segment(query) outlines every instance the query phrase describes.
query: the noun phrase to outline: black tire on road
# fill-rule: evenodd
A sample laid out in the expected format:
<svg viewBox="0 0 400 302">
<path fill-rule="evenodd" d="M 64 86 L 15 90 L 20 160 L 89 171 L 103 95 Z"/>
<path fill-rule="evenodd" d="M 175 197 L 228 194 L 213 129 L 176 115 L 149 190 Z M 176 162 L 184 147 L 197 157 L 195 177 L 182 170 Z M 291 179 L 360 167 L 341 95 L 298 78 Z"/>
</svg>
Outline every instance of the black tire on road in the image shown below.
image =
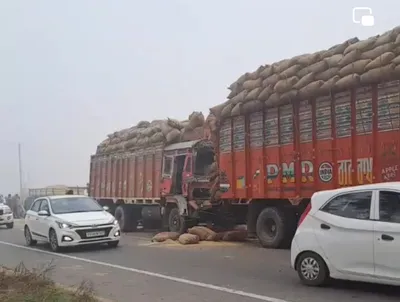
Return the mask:
<svg viewBox="0 0 400 302">
<path fill-rule="evenodd" d="M 326 284 L 329 280 L 329 271 L 324 260 L 317 254 L 312 252 L 306 252 L 301 254 L 297 260 L 296 265 L 296 270 L 302 283 L 308 286 L 322 286 Z"/>
<path fill-rule="evenodd" d="M 49 242 L 51 250 L 56 253 L 61 251 L 61 247 L 59 246 L 58 241 L 57 235 L 54 229 L 50 229 L 49 234 Z"/>
<path fill-rule="evenodd" d="M 261 245 L 266 248 L 279 248 L 283 247 L 288 239 L 287 237 L 288 233 L 288 227 L 286 220 L 285 213 L 279 209 L 274 207 L 267 207 L 261 211 L 257 219 L 256 226 L 256 230 L 257 236 Z"/>
<path fill-rule="evenodd" d="M 29 228 L 26 224 L 25 226 L 24 229 L 24 233 L 27 247 L 28 246 L 35 246 L 37 243 L 37 241 L 32 239 L 31 233 Z"/>
<path fill-rule="evenodd" d="M 109 242 L 107 243 L 110 248 L 116 248 L 118 246 L 119 242 L 120 241 L 111 241 L 113 242 Z"/>
<path fill-rule="evenodd" d="M 14 222 L 6 224 L 6 226 L 8 229 L 12 229 L 14 226 Z"/>
<path fill-rule="evenodd" d="M 169 214 L 168 221 L 169 231 L 174 232 L 180 233 L 181 234 L 185 233 L 187 229 L 187 225 L 184 217 L 181 216 L 178 208 L 172 208 Z"/>
<path fill-rule="evenodd" d="M 121 205 L 116 208 L 114 217 L 118 220 L 122 232 L 132 232 L 136 230 L 137 229 L 138 221 L 137 217 L 133 216 L 134 212 L 133 209 L 128 206 L 125 206 Z"/>
</svg>

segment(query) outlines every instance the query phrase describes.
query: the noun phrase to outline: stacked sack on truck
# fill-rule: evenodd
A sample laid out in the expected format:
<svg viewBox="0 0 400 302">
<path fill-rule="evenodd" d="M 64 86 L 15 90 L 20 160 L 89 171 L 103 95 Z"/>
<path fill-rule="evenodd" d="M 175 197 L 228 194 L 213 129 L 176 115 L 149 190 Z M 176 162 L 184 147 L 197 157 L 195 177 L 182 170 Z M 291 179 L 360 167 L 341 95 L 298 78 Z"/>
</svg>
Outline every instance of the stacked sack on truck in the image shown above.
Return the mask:
<svg viewBox="0 0 400 302">
<path fill-rule="evenodd" d="M 173 241 L 177 241 L 184 245 L 192 244 L 196 244 L 202 241 L 211 241 L 242 242 L 246 241 L 247 237 L 247 230 L 235 230 L 223 232 L 216 232 L 209 228 L 202 226 L 196 226 L 188 229 L 187 233 L 181 234 L 174 232 L 162 232 L 157 234 L 152 238 L 152 242 L 165 242 L 169 240 Z"/>
<path fill-rule="evenodd" d="M 212 116 L 207 122 L 211 123 L 208 127 L 215 130 L 217 123 L 214 119 L 218 120 L 233 116 L 255 112 L 267 108 L 289 103 L 292 100 L 300 101 L 334 92 L 341 91 L 360 85 L 370 84 L 398 78 L 400 74 L 400 27 L 397 27 L 381 35 L 371 37 L 361 41 L 357 38 L 353 38 L 332 47 L 312 54 L 304 54 L 269 65 L 260 66 L 256 71 L 244 74 L 229 87 L 230 92 L 227 101 L 210 109 Z"/>
<path fill-rule="evenodd" d="M 169 144 L 200 139 L 203 137 L 203 127 L 205 122 L 204 115 L 200 112 L 193 112 L 187 120 L 181 122 L 173 119 L 161 120 L 155 120 L 151 122 L 143 121 L 139 122 L 136 126 L 116 132 L 107 136 L 109 137 L 97 147 L 97 154 L 109 153 L 127 150 L 134 150 L 139 148 L 143 148 L 160 144 Z"/>
</svg>

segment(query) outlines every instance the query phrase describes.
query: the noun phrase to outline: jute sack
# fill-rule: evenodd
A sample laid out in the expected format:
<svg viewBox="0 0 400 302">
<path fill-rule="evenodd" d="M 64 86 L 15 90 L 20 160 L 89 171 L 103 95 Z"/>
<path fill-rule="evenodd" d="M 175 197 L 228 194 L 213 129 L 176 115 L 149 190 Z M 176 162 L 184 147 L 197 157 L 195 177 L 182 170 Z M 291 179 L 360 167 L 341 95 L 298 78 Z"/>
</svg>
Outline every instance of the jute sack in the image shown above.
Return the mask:
<svg viewBox="0 0 400 302">
<path fill-rule="evenodd" d="M 263 79 L 259 78 L 255 80 L 247 80 L 247 81 L 243 83 L 243 88 L 249 91 L 262 86 L 262 80 Z"/>
<path fill-rule="evenodd" d="M 223 103 L 218 105 L 211 108 L 210 107 L 210 111 L 215 117 L 219 118 L 221 115 L 222 111 L 225 107 L 227 105 L 230 103 L 230 100 L 227 101 Z M 165 136 L 167 134 L 163 132 Z"/>
<path fill-rule="evenodd" d="M 241 103 L 238 103 L 233 107 L 231 111 L 230 116 L 238 116 L 242 114 L 242 104 L 244 103 L 239 102 Z"/>
<path fill-rule="evenodd" d="M 334 67 L 327 69 L 328 70 L 316 74 L 315 76 L 315 80 L 320 80 L 327 81 L 333 77 L 337 75 L 340 69 L 340 67 Z"/>
<path fill-rule="evenodd" d="M 169 118 L 167 120 L 168 125 L 173 128 L 179 129 L 179 131 L 182 127 L 183 128 L 181 124 L 178 120 Z"/>
<path fill-rule="evenodd" d="M 163 142 L 165 140 L 165 136 L 161 133 L 163 132 L 156 132 L 156 133 L 152 135 L 149 139 L 149 142 L 152 144 Z"/>
<path fill-rule="evenodd" d="M 246 241 L 247 237 L 247 231 L 245 230 L 235 230 L 233 231 L 229 231 L 224 233 L 222 240 L 223 241 L 238 242 L 242 242 Z"/>
<path fill-rule="evenodd" d="M 216 233 L 212 230 L 206 227 L 202 226 L 196 226 L 188 229 L 188 233 L 193 235 L 197 235 L 201 241 L 207 240 L 209 237 L 214 236 L 215 236 Z"/>
<path fill-rule="evenodd" d="M 180 130 L 176 129 L 172 129 L 166 136 L 166 139 L 167 143 L 171 144 L 177 142 L 179 139 L 181 135 L 181 134 Z"/>
<path fill-rule="evenodd" d="M 370 84 L 380 83 L 380 82 L 391 78 L 395 72 L 395 69 L 396 65 L 392 63 L 385 66 L 373 69 L 370 70 L 361 75 L 360 79 L 360 83 L 363 85 Z"/>
<path fill-rule="evenodd" d="M 259 96 L 262 90 L 262 87 L 258 87 L 252 90 L 246 95 L 245 99 L 246 103 L 247 101 L 256 100 Z"/>
<path fill-rule="evenodd" d="M 167 121 L 165 121 L 160 125 L 161 131 L 165 137 L 166 136 L 167 136 L 168 133 L 173 129 L 172 127 L 168 125 Z"/>
<path fill-rule="evenodd" d="M 341 54 L 335 54 L 335 55 L 325 58 L 324 60 L 328 65 L 330 67 L 334 67 L 338 66 L 339 62 L 343 59 L 343 55 Z"/>
<path fill-rule="evenodd" d="M 266 101 L 270 96 L 273 92 L 273 87 L 269 86 L 268 86 L 264 88 L 261 92 L 258 97 L 258 99 L 262 101 Z M 399 58 L 400 60 L 400 57 Z"/>
<path fill-rule="evenodd" d="M 260 77 L 264 79 L 270 76 L 275 73 L 274 68 L 274 66 L 265 66 L 264 70 L 260 72 Z"/>
<path fill-rule="evenodd" d="M 356 37 L 349 39 L 342 43 L 335 45 L 331 47 L 327 50 L 327 54 L 330 56 L 337 54 L 343 54 L 344 50 L 350 45 L 355 43 L 359 41 L 360 40 Z"/>
<path fill-rule="evenodd" d="M 292 77 L 287 79 L 283 79 L 277 82 L 274 87 L 274 90 L 279 93 L 283 93 L 289 90 L 298 82 L 299 78 L 295 76 Z"/>
<path fill-rule="evenodd" d="M 390 52 L 386 52 L 379 56 L 375 59 L 370 62 L 365 68 L 365 71 L 370 71 L 368 70 L 374 69 L 379 67 L 384 66 L 390 63 L 395 57 L 394 53 Z"/>
<path fill-rule="evenodd" d="M 285 70 L 292 66 L 292 65 L 296 63 L 292 60 L 294 59 L 286 59 L 282 60 L 273 64 L 275 72 L 278 74 L 282 73 Z"/>
<path fill-rule="evenodd" d="M 192 244 L 196 244 L 200 241 L 198 236 L 197 235 L 189 234 L 181 234 L 178 239 L 179 243 L 183 244 L 184 245 Z"/>
<path fill-rule="evenodd" d="M 319 61 L 320 61 L 321 58 L 319 53 L 315 53 L 311 54 L 306 54 L 298 56 L 292 59 L 296 60 L 297 63 L 300 64 L 304 66 L 309 66 Z"/>
<path fill-rule="evenodd" d="M 243 114 L 246 114 L 256 112 L 260 110 L 264 107 L 264 102 L 260 100 L 253 100 L 242 104 L 241 112 L 242 110 Z"/>
<path fill-rule="evenodd" d="M 400 55 L 397 56 L 390 62 L 395 64 L 398 65 L 400 64 L 400 63 Z"/>
<path fill-rule="evenodd" d="M 276 84 L 280 79 L 279 75 L 277 74 L 272 74 L 272 75 L 268 77 L 264 80 L 263 79 L 262 86 L 265 87 L 266 87 L 270 85 L 272 86 Z"/>
<path fill-rule="evenodd" d="M 221 113 L 221 117 L 223 118 L 227 118 L 227 117 L 231 116 L 231 112 L 234 106 L 233 104 L 227 104 L 223 109 Z"/>
<path fill-rule="evenodd" d="M 349 64 L 343 67 L 339 70 L 339 76 L 344 77 L 348 75 L 356 73 L 356 74 L 360 74 L 364 72 L 366 67 L 371 61 L 370 59 L 365 59 L 363 60 L 359 60 Z"/>
<path fill-rule="evenodd" d="M 371 37 L 365 40 L 362 40 L 353 44 L 349 45 L 344 51 L 344 55 L 346 55 L 351 52 L 355 50 L 366 51 L 371 49 L 374 45 L 378 37 L 379 36 L 373 36 L 375 37 Z"/>
<path fill-rule="evenodd" d="M 230 103 L 234 105 L 240 102 L 243 102 L 245 99 L 248 93 L 248 91 L 246 90 L 244 90 L 230 100 Z"/>
<path fill-rule="evenodd" d="M 162 232 L 157 234 L 152 238 L 151 242 L 163 242 L 169 239 L 174 240 L 174 241 L 178 239 L 180 235 L 179 233 L 175 232 Z"/>
<path fill-rule="evenodd" d="M 358 85 L 360 81 L 360 76 L 357 74 L 350 74 L 338 80 L 335 84 L 335 89 L 342 91 L 347 89 L 352 88 Z"/>
<path fill-rule="evenodd" d="M 315 75 L 315 73 L 314 72 L 310 72 L 310 73 L 306 75 L 299 79 L 299 81 L 294 84 L 293 87 L 295 89 L 300 89 L 307 85 L 313 81 L 314 81 Z"/>
<path fill-rule="evenodd" d="M 362 59 L 374 59 L 386 52 L 391 52 L 395 46 L 394 43 L 388 43 L 376 47 L 368 51 L 362 53 L 361 56 Z"/>
<path fill-rule="evenodd" d="M 149 126 L 150 124 L 150 122 L 146 121 L 142 121 L 138 122 L 138 123 L 136 127 L 139 128 L 145 128 Z"/>
<path fill-rule="evenodd" d="M 299 90 L 299 97 L 303 100 L 307 99 L 311 97 L 317 96 L 320 89 L 320 87 L 325 83 L 322 81 L 314 81 Z"/>
<path fill-rule="evenodd" d="M 267 108 L 273 107 L 277 105 L 277 103 L 278 105 L 280 101 L 280 97 L 279 94 L 275 92 L 276 93 L 271 94 L 271 95 L 264 103 Z"/>
<path fill-rule="evenodd" d="M 280 77 L 283 78 L 289 78 L 295 76 L 299 70 L 300 71 L 302 68 L 303 67 L 299 64 L 295 64 L 297 65 L 292 65 L 292 66 L 286 69 L 280 73 Z"/>
<path fill-rule="evenodd" d="M 397 46 L 400 45 L 400 35 L 398 35 L 395 40 L 394 44 Z"/>
<path fill-rule="evenodd" d="M 354 50 L 346 54 L 339 63 L 338 66 L 341 67 L 345 66 L 356 61 L 360 59 L 361 55 L 361 51 L 357 49 Z"/>
<path fill-rule="evenodd" d="M 197 128 L 198 127 L 203 126 L 205 121 L 204 114 L 203 116 L 202 112 L 193 112 L 189 117 L 189 119 L 188 126 L 193 129 Z"/>
<path fill-rule="evenodd" d="M 300 78 L 306 75 L 311 72 L 317 73 L 328 69 L 329 66 L 328 65 L 326 61 L 322 60 L 320 61 L 315 63 L 300 70 L 297 74 L 298 77 Z"/>
<path fill-rule="evenodd" d="M 299 91 L 295 89 L 293 89 L 281 94 L 279 103 L 283 105 L 284 104 L 286 104 L 293 100 L 294 100 L 298 97 Z"/>
<path fill-rule="evenodd" d="M 391 30 L 390 30 L 379 36 L 376 40 L 374 44 L 374 48 L 375 47 L 392 42 L 394 42 L 396 39 L 396 33 Z"/>
</svg>

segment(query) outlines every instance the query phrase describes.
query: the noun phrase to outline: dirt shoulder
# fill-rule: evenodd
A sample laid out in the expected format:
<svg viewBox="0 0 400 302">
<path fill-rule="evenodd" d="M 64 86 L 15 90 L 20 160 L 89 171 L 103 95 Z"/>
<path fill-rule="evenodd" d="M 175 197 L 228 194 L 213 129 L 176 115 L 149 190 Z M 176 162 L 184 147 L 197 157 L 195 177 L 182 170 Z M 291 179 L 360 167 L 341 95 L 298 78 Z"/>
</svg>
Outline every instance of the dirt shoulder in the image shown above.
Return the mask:
<svg viewBox="0 0 400 302">
<path fill-rule="evenodd" d="M 35 301 L 50 302 L 99 302 L 100 300 L 95 297 L 90 284 L 82 283 L 78 288 L 64 288 L 54 283 L 48 276 L 51 268 L 47 268 L 40 270 L 29 271 L 21 263 L 17 268 L 13 269 L 2 267 L 0 267 L 0 301 L 5 302 L 31 302 Z"/>
</svg>

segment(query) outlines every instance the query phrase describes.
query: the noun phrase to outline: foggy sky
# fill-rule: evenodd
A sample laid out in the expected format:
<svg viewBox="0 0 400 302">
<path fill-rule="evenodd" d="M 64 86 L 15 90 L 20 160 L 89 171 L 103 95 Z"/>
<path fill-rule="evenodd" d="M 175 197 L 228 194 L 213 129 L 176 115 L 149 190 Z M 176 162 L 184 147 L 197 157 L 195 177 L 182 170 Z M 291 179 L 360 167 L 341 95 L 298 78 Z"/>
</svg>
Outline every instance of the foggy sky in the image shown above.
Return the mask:
<svg viewBox="0 0 400 302">
<path fill-rule="evenodd" d="M 59 184 L 72 185 L 86 185 L 89 177 L 89 159 L 98 144 L 108 133 L 134 125 L 139 121 L 170 117 L 185 119 L 194 110 L 208 114 L 208 108 L 224 101 L 228 93 L 226 88 L 244 72 L 256 70 L 259 65 L 326 48 L 354 36 L 364 38 L 381 33 L 400 24 L 400 2 L 392 0 L 379 1 L 324 1 L 318 0 L 288 1 L 182 0 L 146 1 L 124 0 L 113 1 L 99 0 L 39 1 L 1 0 L 0 5 L 0 35 L 1 39 L 0 72 L 0 88 L 2 123 L 0 134 L 0 194 L 19 192 L 17 144 L 22 143 L 23 181 L 26 187 L 36 187 Z M 375 26 L 366 28 L 352 22 L 352 10 L 353 6 L 371 6 L 376 22 Z"/>
</svg>

